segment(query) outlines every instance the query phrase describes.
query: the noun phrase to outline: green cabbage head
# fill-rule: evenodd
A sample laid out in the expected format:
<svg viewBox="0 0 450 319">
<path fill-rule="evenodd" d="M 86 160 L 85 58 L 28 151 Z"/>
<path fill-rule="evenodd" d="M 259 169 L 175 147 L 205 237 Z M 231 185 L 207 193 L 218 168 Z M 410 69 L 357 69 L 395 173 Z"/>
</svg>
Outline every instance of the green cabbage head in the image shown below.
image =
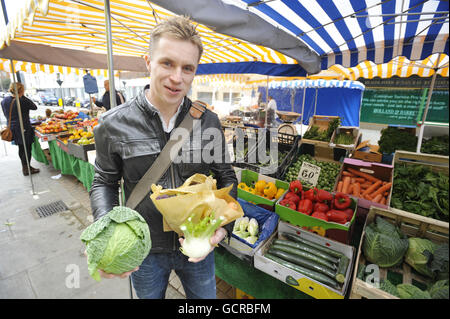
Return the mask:
<svg viewBox="0 0 450 319">
<path fill-rule="evenodd" d="M 121 206 L 116 206 L 108 213 L 86 228 L 82 233 L 80 238 L 86 245 L 86 249 L 89 273 L 95 280 L 100 281 L 100 275 L 98 271 L 100 269 L 108 273 L 119 274 L 129 271 L 140 265 L 147 256 L 150 250 L 151 246 L 150 230 L 146 222 L 139 213 L 129 208 Z"/>
<path fill-rule="evenodd" d="M 394 225 L 377 216 L 374 222 L 368 225 L 365 230 L 365 236 L 362 248 L 365 258 L 372 263 L 376 264 L 380 267 L 391 267 L 401 263 L 408 248 L 409 242 L 405 235 Z"/>
</svg>

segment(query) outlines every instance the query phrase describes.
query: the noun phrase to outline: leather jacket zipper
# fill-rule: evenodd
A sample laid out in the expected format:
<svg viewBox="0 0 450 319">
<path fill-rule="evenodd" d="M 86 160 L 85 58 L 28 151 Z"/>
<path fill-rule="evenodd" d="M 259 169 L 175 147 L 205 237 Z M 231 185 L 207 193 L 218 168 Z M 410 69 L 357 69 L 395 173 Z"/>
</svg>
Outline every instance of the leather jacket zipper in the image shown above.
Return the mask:
<svg viewBox="0 0 450 319">
<path fill-rule="evenodd" d="M 170 176 L 171 188 L 175 188 L 175 182 L 174 177 L 173 164 L 171 163 L 170 167 L 169 165 L 170 172 Z M 172 250 L 175 251 L 176 251 L 176 241 L 178 240 L 177 235 L 174 231 L 173 237 L 173 241 Z M 162 123 L 160 123 L 160 127 L 163 133 L 162 135 L 164 140 L 164 143 L 167 144 L 167 140 L 165 132 L 163 128 Z"/>
</svg>

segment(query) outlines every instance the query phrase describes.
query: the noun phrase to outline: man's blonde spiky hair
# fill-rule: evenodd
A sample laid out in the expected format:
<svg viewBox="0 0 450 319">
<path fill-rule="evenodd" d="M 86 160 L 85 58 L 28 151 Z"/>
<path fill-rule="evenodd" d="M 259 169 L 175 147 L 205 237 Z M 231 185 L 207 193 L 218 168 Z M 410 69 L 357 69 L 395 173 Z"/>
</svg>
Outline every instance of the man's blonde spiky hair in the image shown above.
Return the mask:
<svg viewBox="0 0 450 319">
<path fill-rule="evenodd" d="M 192 22 L 188 17 L 182 16 L 174 16 L 156 25 L 152 31 L 150 35 L 149 48 L 150 57 L 152 57 L 152 53 L 158 44 L 159 40 L 162 36 L 169 36 L 181 40 L 189 41 L 197 46 L 199 50 L 199 61 L 203 51 L 203 46 L 199 35 L 196 29 Z"/>
</svg>

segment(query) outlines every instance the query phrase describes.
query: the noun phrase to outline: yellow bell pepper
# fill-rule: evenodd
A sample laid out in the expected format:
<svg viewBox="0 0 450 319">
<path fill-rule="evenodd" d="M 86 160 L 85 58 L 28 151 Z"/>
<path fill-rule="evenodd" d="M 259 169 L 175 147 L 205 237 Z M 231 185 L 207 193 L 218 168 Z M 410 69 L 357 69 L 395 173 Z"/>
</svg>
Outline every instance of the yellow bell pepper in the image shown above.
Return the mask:
<svg viewBox="0 0 450 319">
<path fill-rule="evenodd" d="M 248 186 L 243 182 L 242 182 L 238 184 L 238 188 L 242 189 L 243 190 L 248 191 Z"/>
<path fill-rule="evenodd" d="M 284 193 L 285 189 L 281 188 L 278 188 L 277 192 L 275 196 L 275 199 L 279 199 L 282 195 Z"/>
<path fill-rule="evenodd" d="M 259 181 L 255 183 L 255 188 L 259 193 L 263 193 L 264 189 L 265 188 L 267 183 L 266 182 L 265 180 L 259 180 Z"/>
<path fill-rule="evenodd" d="M 274 197 L 277 193 L 277 188 L 274 183 L 270 182 L 269 182 L 264 189 L 264 193 L 269 199 L 273 199 Z"/>
</svg>

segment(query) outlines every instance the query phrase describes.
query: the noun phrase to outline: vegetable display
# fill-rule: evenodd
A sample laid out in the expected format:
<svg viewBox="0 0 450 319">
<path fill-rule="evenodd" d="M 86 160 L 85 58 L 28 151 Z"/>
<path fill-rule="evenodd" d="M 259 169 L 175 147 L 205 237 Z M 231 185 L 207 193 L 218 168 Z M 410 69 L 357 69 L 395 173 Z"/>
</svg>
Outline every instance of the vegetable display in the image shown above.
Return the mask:
<svg viewBox="0 0 450 319">
<path fill-rule="evenodd" d="M 294 234 L 290 234 L 286 233 L 281 236 L 287 239 L 275 239 L 271 244 L 264 256 L 279 264 L 298 272 L 303 275 L 336 289 L 340 289 L 345 281 L 346 275 L 350 260 L 345 255 L 330 248 L 322 246 L 309 240 L 300 237 Z"/>
<path fill-rule="evenodd" d="M 245 217 L 238 218 L 235 222 L 232 233 L 237 236 L 243 239 L 252 245 L 255 244 L 259 237 L 259 226 L 257 220 L 254 218 L 249 219 L 247 216 L 243 216 Z"/>
<path fill-rule="evenodd" d="M 400 129 L 396 127 L 389 127 L 382 130 L 380 138 L 378 142 L 379 148 L 379 152 L 389 154 L 395 152 L 396 150 L 400 150 L 414 152 L 416 151 L 417 143 L 417 137 L 414 135 L 404 130 Z"/>
<path fill-rule="evenodd" d="M 96 280 L 100 282 L 100 275 L 98 271 L 100 269 L 108 273 L 119 274 L 130 271 L 139 266 L 149 253 L 151 246 L 150 230 L 146 222 L 139 213 L 127 207 L 117 206 L 108 213 L 86 228 L 82 233 L 80 237 L 81 241 L 86 244 L 86 250 L 89 274 Z"/>
<path fill-rule="evenodd" d="M 212 247 L 210 241 L 210 239 L 216 230 L 225 219 L 222 215 L 216 219 L 213 212 L 196 221 L 194 214 L 188 217 L 184 223 L 179 226 L 183 233 L 184 240 L 179 250 L 185 255 L 192 258 L 199 258 L 207 255 Z"/>
<path fill-rule="evenodd" d="M 319 126 L 315 125 L 312 125 L 308 131 L 304 134 L 303 138 L 306 139 L 317 140 L 322 141 L 329 142 L 335 129 L 340 125 L 340 118 L 335 118 L 330 121 L 326 130 L 321 130 Z"/>
<path fill-rule="evenodd" d="M 342 171 L 341 177 L 337 184 L 336 191 L 351 195 L 385 205 L 387 203 L 392 183 L 388 181 L 384 181 L 374 176 L 357 170 L 349 167 Z"/>
<path fill-rule="evenodd" d="M 316 187 L 327 191 L 331 191 L 333 190 L 336 178 L 338 176 L 340 169 L 340 164 L 330 162 L 318 161 L 308 154 L 302 154 L 289 166 L 283 179 L 290 182 L 298 179 L 299 172 L 303 162 L 305 161 L 309 163 L 320 167 L 321 169 L 319 178 Z M 312 187 L 312 185 L 308 185 L 304 183 L 304 186 Z"/>
<path fill-rule="evenodd" d="M 445 135 L 441 136 L 434 136 L 429 139 L 423 139 L 421 147 L 421 152 L 424 153 L 431 154 L 435 154 L 447 156 L 449 155 L 449 135 Z"/>
<path fill-rule="evenodd" d="M 276 200 L 280 198 L 284 193 L 285 189 L 276 187 L 275 183 L 266 181 L 261 179 L 256 182 L 251 186 L 245 183 L 246 182 L 241 182 L 238 184 L 238 188 L 248 192 L 265 198 L 269 200 Z"/>
<path fill-rule="evenodd" d="M 391 203 L 392 207 L 420 215 L 447 222 L 449 221 L 449 180 L 448 176 L 440 172 L 433 172 L 431 168 L 424 165 L 400 163 L 396 163 L 394 169 L 394 176 Z"/>
</svg>

